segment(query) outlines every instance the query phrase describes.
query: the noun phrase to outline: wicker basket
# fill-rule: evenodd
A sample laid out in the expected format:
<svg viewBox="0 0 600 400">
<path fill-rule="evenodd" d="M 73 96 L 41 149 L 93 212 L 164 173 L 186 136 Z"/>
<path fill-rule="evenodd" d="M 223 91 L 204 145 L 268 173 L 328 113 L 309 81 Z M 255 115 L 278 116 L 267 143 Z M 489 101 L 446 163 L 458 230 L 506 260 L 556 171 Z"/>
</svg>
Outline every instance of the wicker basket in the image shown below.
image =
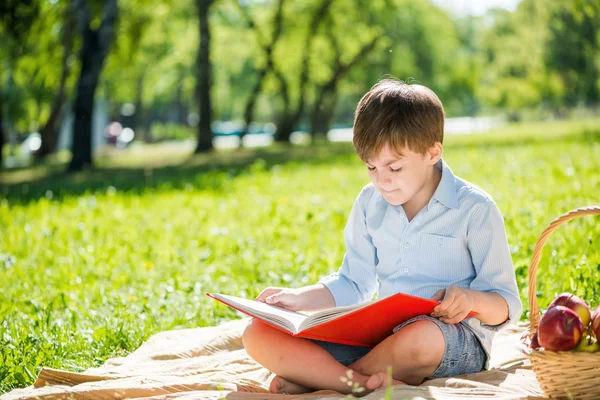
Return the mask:
<svg viewBox="0 0 600 400">
<path fill-rule="evenodd" d="M 590 206 L 592 207 L 579 208 L 562 215 L 550 223 L 542 233 L 535 246 L 531 263 L 529 269 L 529 285 L 528 298 L 530 306 L 530 325 L 522 339 L 522 349 L 530 358 L 532 366 L 541 387 L 547 396 L 552 397 L 580 399 L 600 399 L 600 352 L 590 353 L 573 351 L 557 352 L 545 350 L 538 351 L 530 347 L 531 338 L 537 330 L 540 319 L 540 312 L 536 296 L 536 285 L 537 269 L 543 247 L 551 233 L 561 225 L 573 219 L 588 215 L 600 215 L 600 206 Z"/>
</svg>

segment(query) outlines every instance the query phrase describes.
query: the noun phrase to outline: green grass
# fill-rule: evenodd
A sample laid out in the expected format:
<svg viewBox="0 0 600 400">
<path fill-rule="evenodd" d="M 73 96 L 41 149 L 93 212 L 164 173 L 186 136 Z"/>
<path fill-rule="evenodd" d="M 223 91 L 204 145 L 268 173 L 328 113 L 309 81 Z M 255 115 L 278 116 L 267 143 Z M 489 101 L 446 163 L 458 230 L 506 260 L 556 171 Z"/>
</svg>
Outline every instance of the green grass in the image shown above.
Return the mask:
<svg viewBox="0 0 600 400">
<path fill-rule="evenodd" d="M 188 158 L 182 153 L 179 167 L 174 160 L 148 168 L 132 168 L 127 155 L 121 165 L 116 158 L 100 160 L 101 169 L 74 175 L 60 175 L 58 166 L 1 173 L 0 232 L 0 392 L 31 384 L 41 366 L 80 371 L 100 364 L 109 357 L 126 355 L 151 335 L 164 330 L 212 325 L 237 316 L 233 310 L 217 304 L 204 295 L 207 290 L 252 298 L 268 285 L 303 286 L 338 268 L 344 252 L 342 232 L 354 198 L 369 178 L 349 144 L 323 145 L 289 150 L 278 146 L 258 151 L 233 152 Z M 591 124 L 580 121 L 560 124 L 538 124 L 529 128 L 509 127 L 491 135 L 447 137 L 444 157 L 456 174 L 480 186 L 494 197 L 504 215 L 518 281 L 527 311 L 527 268 L 536 239 L 551 219 L 574 208 L 598 203 L 600 195 L 600 134 Z M 553 234 L 544 251 L 538 277 L 539 304 L 544 308 L 555 294 L 568 289 L 588 300 L 594 306 L 600 303 L 600 225 L 596 216 L 572 221 Z"/>
</svg>

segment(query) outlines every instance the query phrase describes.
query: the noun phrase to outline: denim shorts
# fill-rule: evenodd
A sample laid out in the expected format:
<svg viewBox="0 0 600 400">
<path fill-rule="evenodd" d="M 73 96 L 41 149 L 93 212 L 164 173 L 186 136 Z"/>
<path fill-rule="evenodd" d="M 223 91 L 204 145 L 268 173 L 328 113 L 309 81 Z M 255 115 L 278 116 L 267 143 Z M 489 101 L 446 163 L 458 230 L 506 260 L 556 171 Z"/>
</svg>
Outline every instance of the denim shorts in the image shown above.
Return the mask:
<svg viewBox="0 0 600 400">
<path fill-rule="evenodd" d="M 436 370 L 427 379 L 431 379 L 449 377 L 458 375 L 478 372 L 483 369 L 487 358 L 485 351 L 473 332 L 462 324 L 447 324 L 436 318 L 431 317 L 427 315 L 421 315 L 403 322 L 394 328 L 392 332 L 396 332 L 408 324 L 421 320 L 428 320 L 437 324 L 442 331 L 445 339 L 445 352 L 442 360 Z M 340 363 L 347 366 L 357 361 L 369 352 L 372 348 L 340 344 L 315 340 L 310 340 L 322 347 L 327 351 Z"/>
</svg>

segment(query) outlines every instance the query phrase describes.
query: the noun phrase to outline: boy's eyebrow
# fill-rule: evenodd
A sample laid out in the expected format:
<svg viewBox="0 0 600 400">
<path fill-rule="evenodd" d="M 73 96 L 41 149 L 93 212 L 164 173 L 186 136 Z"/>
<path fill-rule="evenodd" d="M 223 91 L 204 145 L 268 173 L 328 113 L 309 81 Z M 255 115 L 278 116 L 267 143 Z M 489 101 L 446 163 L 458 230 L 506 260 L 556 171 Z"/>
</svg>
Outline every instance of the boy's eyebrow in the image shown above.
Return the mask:
<svg viewBox="0 0 600 400">
<path fill-rule="evenodd" d="M 388 166 L 392 164 L 401 160 L 402 159 L 402 155 L 400 158 L 396 159 L 389 160 L 388 162 L 384 164 L 384 166 Z M 366 163 L 372 165 L 373 165 L 372 163 L 368 162 Z"/>
</svg>

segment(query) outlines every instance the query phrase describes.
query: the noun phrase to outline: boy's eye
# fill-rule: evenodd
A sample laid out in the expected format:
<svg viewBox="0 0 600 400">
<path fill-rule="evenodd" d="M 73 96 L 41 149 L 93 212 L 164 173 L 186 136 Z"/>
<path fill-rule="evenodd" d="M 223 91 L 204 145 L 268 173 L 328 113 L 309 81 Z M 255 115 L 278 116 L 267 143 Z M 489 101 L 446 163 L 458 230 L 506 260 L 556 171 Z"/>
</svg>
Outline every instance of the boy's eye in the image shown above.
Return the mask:
<svg viewBox="0 0 600 400">
<path fill-rule="evenodd" d="M 402 167 L 395 169 L 390 167 L 390 170 L 393 172 L 398 172 L 402 170 Z M 367 167 L 369 171 L 373 171 L 377 168 L 375 167 L 367 166 Z"/>
</svg>

